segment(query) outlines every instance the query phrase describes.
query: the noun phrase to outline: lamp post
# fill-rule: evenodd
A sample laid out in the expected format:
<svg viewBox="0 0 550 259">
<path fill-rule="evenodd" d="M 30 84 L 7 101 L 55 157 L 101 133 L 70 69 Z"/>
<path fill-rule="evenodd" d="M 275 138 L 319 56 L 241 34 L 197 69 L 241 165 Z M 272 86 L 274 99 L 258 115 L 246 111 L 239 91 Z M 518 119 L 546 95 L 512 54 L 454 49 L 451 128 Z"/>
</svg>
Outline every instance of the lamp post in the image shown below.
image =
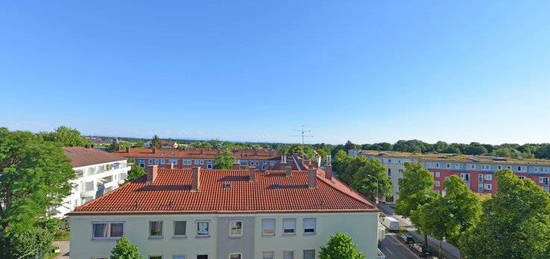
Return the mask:
<svg viewBox="0 0 550 259">
<path fill-rule="evenodd" d="M 369 177 L 370 177 L 376 181 L 376 191 L 375 202 L 376 204 L 380 203 L 378 201 L 378 195 L 379 197 L 378 186 L 379 186 L 378 183 L 379 183 L 377 178 L 371 175 L 365 175 Z"/>
</svg>

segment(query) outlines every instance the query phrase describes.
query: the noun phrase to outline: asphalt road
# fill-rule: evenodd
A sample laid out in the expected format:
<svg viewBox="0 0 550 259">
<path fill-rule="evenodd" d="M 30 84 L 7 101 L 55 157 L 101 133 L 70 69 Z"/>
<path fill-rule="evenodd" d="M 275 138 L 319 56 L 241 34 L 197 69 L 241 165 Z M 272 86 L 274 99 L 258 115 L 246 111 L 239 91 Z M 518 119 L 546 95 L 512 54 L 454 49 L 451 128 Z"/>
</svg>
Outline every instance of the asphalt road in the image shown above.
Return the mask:
<svg viewBox="0 0 550 259">
<path fill-rule="evenodd" d="M 380 248 L 386 257 L 386 259 L 418 259 L 419 257 L 415 254 L 404 244 L 399 240 L 395 234 L 386 234 L 385 238 L 384 238 L 380 244 Z"/>
</svg>

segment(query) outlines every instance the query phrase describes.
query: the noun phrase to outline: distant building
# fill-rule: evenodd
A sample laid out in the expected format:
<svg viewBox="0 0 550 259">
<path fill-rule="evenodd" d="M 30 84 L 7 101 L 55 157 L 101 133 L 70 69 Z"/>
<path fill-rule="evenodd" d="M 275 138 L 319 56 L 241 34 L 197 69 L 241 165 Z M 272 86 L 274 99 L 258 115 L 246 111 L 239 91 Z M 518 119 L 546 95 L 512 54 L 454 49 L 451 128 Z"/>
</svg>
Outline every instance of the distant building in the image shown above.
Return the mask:
<svg viewBox="0 0 550 259">
<path fill-rule="evenodd" d="M 117 239 L 124 236 L 139 247 L 141 252 L 146 258 L 203 259 L 284 258 L 309 259 L 318 258 L 319 249 L 326 244 L 332 234 L 339 232 L 348 233 L 368 259 L 377 259 L 378 211 L 374 205 L 332 176 L 331 170 L 313 169 L 307 171 L 287 170 L 260 171 L 254 170 L 203 170 L 199 168 L 187 169 L 164 169 L 154 166 L 148 168 L 148 175 L 125 185 L 107 195 L 80 207 L 70 214 L 71 238 L 71 258 L 107 258 Z"/>
<path fill-rule="evenodd" d="M 518 159 L 499 157 L 428 153 L 420 154 L 401 152 L 378 151 L 364 150 L 360 151 L 356 150 L 350 150 L 349 154 L 353 156 L 361 155 L 370 158 L 379 160 L 386 166 L 388 175 L 392 181 L 393 189 L 392 190 L 394 201 L 399 197 L 399 190 L 398 179 L 403 177 L 404 164 L 408 162 L 419 162 L 432 173 L 435 182 L 433 189 L 440 193 L 444 193 L 444 180 L 453 175 L 458 176 L 464 180 L 467 185 L 473 192 L 485 194 L 493 194 L 497 192 L 496 180 L 494 173 L 499 170 L 506 169 L 510 169 L 521 178 L 529 178 L 549 192 L 550 187 L 549 181 L 550 175 L 550 160 L 536 159 Z"/>
<path fill-rule="evenodd" d="M 63 204 L 52 212 L 57 217 L 62 217 L 67 213 L 72 211 L 77 207 L 103 195 L 117 188 L 126 179 L 129 168 L 127 164 L 126 158 L 122 157 L 118 155 L 97 150 L 92 148 L 76 147 L 64 147 L 64 154 L 69 158 L 74 170 L 76 174 L 76 178 L 70 182 L 74 185 L 71 195 L 65 198 Z"/>
<path fill-rule="evenodd" d="M 175 149 L 179 147 L 179 145 L 176 141 L 172 140 L 160 140 L 161 146 L 161 148 L 171 148 Z M 145 147 L 152 147 L 152 140 L 148 140 L 150 141 L 146 141 L 144 144 Z"/>
<path fill-rule="evenodd" d="M 144 168 L 150 165 L 158 165 L 165 168 L 190 168 L 194 166 L 199 166 L 208 169 L 214 168 L 214 160 L 221 150 L 207 149 L 192 149 L 186 150 L 172 149 L 140 148 L 127 148 L 114 153 L 124 157 L 134 159 L 137 164 Z M 259 169 L 264 170 L 276 168 L 284 159 L 286 164 L 286 158 L 281 156 L 281 154 L 275 151 L 269 150 L 233 150 L 232 152 L 235 158 L 235 168 L 244 168 L 253 166 Z"/>
</svg>

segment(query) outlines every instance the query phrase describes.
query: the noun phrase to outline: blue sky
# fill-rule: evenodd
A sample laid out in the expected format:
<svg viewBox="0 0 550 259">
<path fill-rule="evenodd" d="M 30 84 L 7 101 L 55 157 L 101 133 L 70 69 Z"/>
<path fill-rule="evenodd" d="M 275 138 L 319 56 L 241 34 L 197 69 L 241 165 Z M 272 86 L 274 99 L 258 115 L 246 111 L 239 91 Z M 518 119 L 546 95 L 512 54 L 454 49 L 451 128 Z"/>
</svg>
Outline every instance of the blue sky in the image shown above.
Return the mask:
<svg viewBox="0 0 550 259">
<path fill-rule="evenodd" d="M 50 130 L 60 125 L 76 127 L 85 134 L 149 137 L 156 133 L 163 137 L 264 141 L 298 142 L 295 130 L 303 125 L 313 132 L 309 142 L 343 143 L 348 139 L 358 143 L 366 143 L 414 138 L 429 141 L 502 143 L 550 142 L 550 1 L 280 1 L 71 1 L 3 1 L 0 6 L 0 126 L 35 131 Z"/>
</svg>

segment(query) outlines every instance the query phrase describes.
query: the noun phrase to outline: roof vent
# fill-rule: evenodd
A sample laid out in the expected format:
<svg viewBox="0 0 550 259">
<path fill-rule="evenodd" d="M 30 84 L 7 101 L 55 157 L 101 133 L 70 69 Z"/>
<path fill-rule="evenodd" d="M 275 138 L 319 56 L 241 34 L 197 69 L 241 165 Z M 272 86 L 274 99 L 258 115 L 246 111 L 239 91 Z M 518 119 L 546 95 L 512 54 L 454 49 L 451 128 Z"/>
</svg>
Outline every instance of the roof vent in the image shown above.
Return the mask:
<svg viewBox="0 0 550 259">
<path fill-rule="evenodd" d="M 224 182 L 223 184 L 223 188 L 226 189 L 231 189 L 231 184 L 228 182 Z"/>
</svg>

